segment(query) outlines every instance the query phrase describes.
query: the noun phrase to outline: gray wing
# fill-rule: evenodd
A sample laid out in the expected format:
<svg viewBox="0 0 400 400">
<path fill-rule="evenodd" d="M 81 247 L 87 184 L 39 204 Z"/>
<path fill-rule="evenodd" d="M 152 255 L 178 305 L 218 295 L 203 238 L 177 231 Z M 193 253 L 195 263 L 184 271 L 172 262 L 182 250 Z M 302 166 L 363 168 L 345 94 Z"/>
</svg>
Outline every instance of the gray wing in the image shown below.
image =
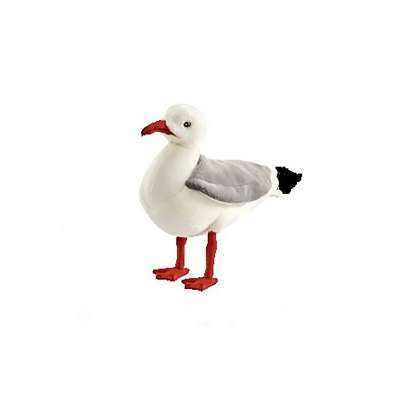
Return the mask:
<svg viewBox="0 0 400 400">
<path fill-rule="evenodd" d="M 271 168 L 250 162 L 234 160 L 212 160 L 200 155 L 198 163 L 185 184 L 189 188 L 200 192 L 216 200 L 229 203 L 244 203 L 256 200 L 268 193 L 272 189 Z"/>
</svg>

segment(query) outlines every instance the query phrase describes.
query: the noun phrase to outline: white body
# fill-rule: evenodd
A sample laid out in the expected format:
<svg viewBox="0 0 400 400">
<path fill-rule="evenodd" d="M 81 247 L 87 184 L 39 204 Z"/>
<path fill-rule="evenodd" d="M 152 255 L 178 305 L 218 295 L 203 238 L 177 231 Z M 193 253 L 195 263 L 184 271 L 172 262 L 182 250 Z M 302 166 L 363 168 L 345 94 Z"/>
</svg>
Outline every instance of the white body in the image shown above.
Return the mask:
<svg viewBox="0 0 400 400">
<path fill-rule="evenodd" d="M 141 185 L 140 196 L 142 205 L 154 223 L 163 230 L 172 235 L 186 237 L 195 236 L 210 231 L 218 232 L 233 222 L 239 217 L 251 209 L 271 194 L 275 193 L 274 189 L 261 198 L 253 202 L 242 204 L 234 204 L 219 202 L 197 191 L 186 188 L 185 183 L 198 162 L 200 152 L 197 147 L 185 147 L 173 142 L 169 143 L 154 160 L 144 177 Z M 272 187 L 278 187 L 277 177 L 272 177 L 275 181 Z"/>
</svg>

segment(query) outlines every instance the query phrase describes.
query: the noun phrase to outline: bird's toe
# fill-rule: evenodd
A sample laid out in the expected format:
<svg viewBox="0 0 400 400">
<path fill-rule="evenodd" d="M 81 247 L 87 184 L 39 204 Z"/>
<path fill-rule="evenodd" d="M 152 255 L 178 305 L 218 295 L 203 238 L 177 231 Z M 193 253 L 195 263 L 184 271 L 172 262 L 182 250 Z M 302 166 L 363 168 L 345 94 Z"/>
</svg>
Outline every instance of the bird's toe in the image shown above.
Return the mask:
<svg viewBox="0 0 400 400">
<path fill-rule="evenodd" d="M 156 279 L 161 280 L 165 280 L 174 281 L 185 275 L 189 272 L 189 269 L 185 268 L 179 268 L 176 267 L 172 268 L 168 268 L 154 269 L 153 272 L 156 276 Z"/>
</svg>

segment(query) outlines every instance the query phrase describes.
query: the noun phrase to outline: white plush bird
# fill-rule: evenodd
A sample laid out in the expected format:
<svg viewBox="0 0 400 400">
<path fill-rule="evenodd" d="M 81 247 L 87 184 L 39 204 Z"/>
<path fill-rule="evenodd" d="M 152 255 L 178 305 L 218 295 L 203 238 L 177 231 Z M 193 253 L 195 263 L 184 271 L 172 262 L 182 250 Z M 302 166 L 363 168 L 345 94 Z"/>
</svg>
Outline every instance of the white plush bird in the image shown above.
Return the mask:
<svg viewBox="0 0 400 400">
<path fill-rule="evenodd" d="M 175 281 L 189 272 L 185 265 L 185 246 L 187 238 L 207 233 L 208 239 L 206 250 L 206 267 L 204 277 L 184 279 L 183 283 L 187 289 L 204 290 L 218 282 L 214 275 L 214 261 L 217 245 L 216 234 L 269 196 L 290 193 L 291 189 L 301 180 L 301 174 L 294 173 L 284 167 L 268 167 L 245 161 L 224 161 L 210 160 L 200 154 L 206 131 L 205 120 L 199 111 L 189 105 L 175 105 L 168 109 L 165 118 L 146 126 L 142 131 L 142 136 L 160 132 L 167 138 L 168 144 L 154 160 L 144 176 L 140 190 L 140 196 L 143 207 L 154 223 L 164 231 L 176 237 L 177 255 L 175 267 L 152 270 L 158 279 Z"/>
</svg>

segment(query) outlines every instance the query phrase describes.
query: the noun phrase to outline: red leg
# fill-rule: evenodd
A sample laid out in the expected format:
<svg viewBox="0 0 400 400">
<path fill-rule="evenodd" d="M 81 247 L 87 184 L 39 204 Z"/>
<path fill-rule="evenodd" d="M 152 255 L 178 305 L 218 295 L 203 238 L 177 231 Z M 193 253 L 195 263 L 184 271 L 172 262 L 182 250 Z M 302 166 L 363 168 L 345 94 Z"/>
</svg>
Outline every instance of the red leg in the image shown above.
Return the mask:
<svg viewBox="0 0 400 400">
<path fill-rule="evenodd" d="M 188 238 L 182 237 L 177 237 L 176 239 L 177 253 L 177 257 L 175 267 L 171 268 L 154 269 L 153 272 L 156 276 L 156 279 L 163 280 L 167 280 L 174 281 L 185 275 L 189 272 L 189 269 L 185 268 L 185 245 Z"/>
<path fill-rule="evenodd" d="M 213 285 L 217 283 L 218 279 L 213 277 L 214 269 L 214 262 L 217 246 L 216 233 L 212 231 L 208 233 L 208 241 L 206 249 L 206 267 L 205 272 L 203 277 L 197 278 L 193 278 L 185 279 L 182 281 L 185 285 L 185 289 L 199 290 L 202 291 Z"/>
</svg>

